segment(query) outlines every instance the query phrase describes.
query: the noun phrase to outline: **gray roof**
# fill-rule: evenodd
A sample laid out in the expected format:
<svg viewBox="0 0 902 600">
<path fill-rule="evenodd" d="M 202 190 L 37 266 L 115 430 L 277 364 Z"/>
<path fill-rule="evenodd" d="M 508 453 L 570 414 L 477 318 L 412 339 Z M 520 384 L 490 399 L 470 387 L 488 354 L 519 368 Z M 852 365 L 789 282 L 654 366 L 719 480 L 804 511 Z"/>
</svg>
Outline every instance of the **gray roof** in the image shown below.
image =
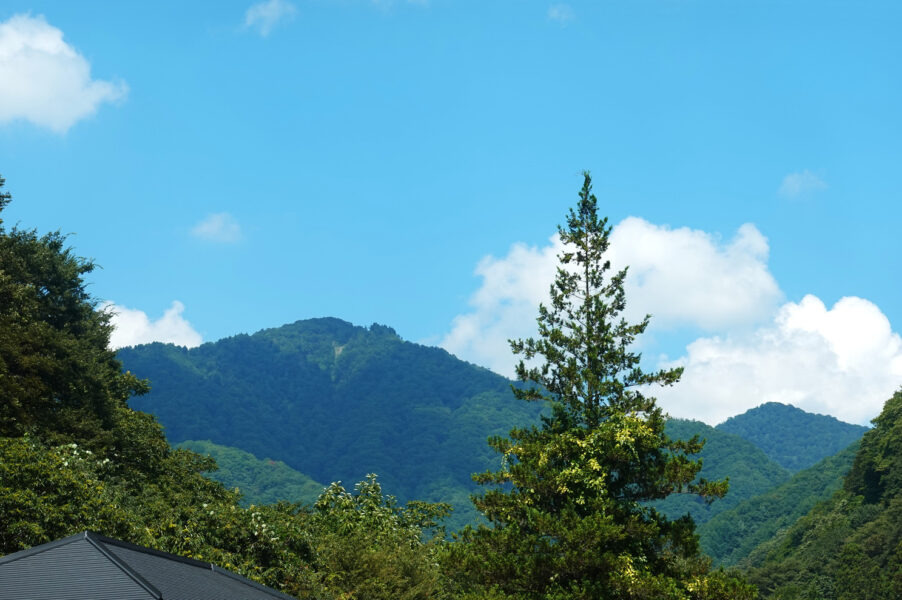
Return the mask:
<svg viewBox="0 0 902 600">
<path fill-rule="evenodd" d="M 138 546 L 89 532 L 78 534 L 0 558 L 0 600 L 296 600 L 289 596 L 211 564 Z"/>
</svg>

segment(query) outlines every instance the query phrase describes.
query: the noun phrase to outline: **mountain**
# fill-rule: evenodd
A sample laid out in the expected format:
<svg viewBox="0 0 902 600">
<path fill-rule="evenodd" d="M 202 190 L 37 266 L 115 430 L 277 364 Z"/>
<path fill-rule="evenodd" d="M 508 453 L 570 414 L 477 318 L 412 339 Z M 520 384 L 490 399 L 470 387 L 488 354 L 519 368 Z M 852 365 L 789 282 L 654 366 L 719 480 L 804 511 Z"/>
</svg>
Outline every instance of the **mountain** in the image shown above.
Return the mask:
<svg viewBox="0 0 902 600">
<path fill-rule="evenodd" d="M 768 491 L 743 501 L 731 509 L 723 511 L 698 527 L 697 531 L 702 548 L 719 565 L 727 566 L 735 564 L 747 556 L 755 547 L 768 540 L 809 512 L 814 505 L 830 498 L 842 485 L 843 479 L 851 467 L 859 445 L 857 441 L 836 455 L 824 459 L 815 465 L 793 475 L 791 479 Z"/>
<path fill-rule="evenodd" d="M 313 504 L 322 493 L 325 486 L 288 466 L 283 462 L 270 459 L 260 459 L 251 454 L 240 449 L 216 444 L 209 441 L 188 440 L 178 444 L 178 448 L 184 448 L 200 454 L 212 457 L 217 463 L 218 469 L 208 474 L 210 478 L 220 482 L 230 489 L 238 488 L 242 496 L 242 505 L 272 504 L 282 500 Z"/>
<path fill-rule="evenodd" d="M 322 486 L 303 481 L 355 483 L 376 472 L 385 489 L 402 500 L 448 501 L 456 509 L 448 527 L 455 528 L 476 518 L 468 496 L 476 490 L 470 474 L 496 468 L 500 459 L 485 443 L 490 435 L 506 435 L 512 427 L 536 422 L 543 406 L 515 400 L 508 380 L 488 370 L 457 359 L 443 350 L 403 341 L 389 326 L 359 327 L 332 317 L 302 321 L 248 335 L 239 335 L 191 349 L 157 343 L 119 350 L 118 356 L 128 370 L 151 381 L 152 393 L 131 399 L 131 407 L 156 415 L 173 445 L 192 440 L 209 440 L 204 452 L 217 453 L 223 468 L 211 476 L 231 487 L 240 487 L 250 502 L 262 502 L 283 493 L 257 459 L 215 448 L 229 447 L 285 464 L 287 480 L 310 491 Z M 730 476 L 730 494 L 708 506 L 690 495 L 674 496 L 654 504 L 673 518 L 689 512 L 699 524 L 789 479 L 790 473 L 767 456 L 785 456 L 799 439 L 805 439 L 811 430 L 822 432 L 814 455 L 838 444 L 833 437 L 864 429 L 781 405 L 768 404 L 733 418 L 715 429 L 696 421 L 672 420 L 667 427 L 671 436 L 686 439 L 697 433 L 707 439 L 702 476 L 712 480 Z M 770 431 L 780 431 L 790 440 L 777 444 Z M 284 499 L 312 499 L 292 493 Z"/>
<path fill-rule="evenodd" d="M 206 440 L 279 461 L 319 482 L 343 481 L 347 486 L 364 479 L 368 473 L 377 473 L 385 490 L 403 500 L 449 501 L 456 509 L 450 527 L 461 525 L 476 517 L 468 498 L 476 488 L 470 474 L 496 468 L 501 459 L 485 443 L 490 435 L 506 435 L 511 428 L 537 422 L 542 406 L 514 399 L 509 380 L 483 368 L 459 360 L 443 350 L 403 341 L 392 329 L 384 326 L 359 327 L 335 318 L 306 320 L 249 335 L 239 335 L 190 349 L 157 343 L 119 350 L 118 356 L 127 370 L 151 381 L 152 391 L 129 402 L 133 408 L 154 414 L 164 426 L 167 437 L 173 445 L 188 440 Z"/>
<path fill-rule="evenodd" d="M 651 504 L 670 518 L 677 518 L 687 513 L 691 515 L 697 524 L 704 523 L 713 517 L 736 506 L 740 503 L 786 481 L 790 476 L 789 472 L 768 458 L 762 450 L 740 436 L 724 432 L 698 421 L 678 419 L 672 419 L 667 423 L 666 432 L 673 439 L 689 439 L 695 435 L 707 441 L 699 457 L 703 462 L 703 469 L 698 476 L 711 480 L 729 477 L 730 487 L 726 496 L 707 505 L 700 497 L 689 494 L 674 494 L 663 500 L 657 501 Z"/>
<path fill-rule="evenodd" d="M 765 598 L 804 598 L 861 600 L 902 597 L 902 390 L 898 390 L 887 402 L 881 414 L 874 421 L 875 427 L 864 434 L 852 466 L 840 489 L 827 501 L 818 504 L 791 527 L 757 547 L 743 563 L 748 569 L 747 573 Z"/>
<path fill-rule="evenodd" d="M 845 423 L 831 416 L 808 413 L 798 408 L 780 403 L 770 402 L 731 418 L 716 426 L 717 430 L 738 435 L 750 441 L 760 448 L 774 461 L 793 473 L 808 468 L 824 458 L 834 455 L 859 439 L 867 431 L 867 427 Z"/>
</svg>

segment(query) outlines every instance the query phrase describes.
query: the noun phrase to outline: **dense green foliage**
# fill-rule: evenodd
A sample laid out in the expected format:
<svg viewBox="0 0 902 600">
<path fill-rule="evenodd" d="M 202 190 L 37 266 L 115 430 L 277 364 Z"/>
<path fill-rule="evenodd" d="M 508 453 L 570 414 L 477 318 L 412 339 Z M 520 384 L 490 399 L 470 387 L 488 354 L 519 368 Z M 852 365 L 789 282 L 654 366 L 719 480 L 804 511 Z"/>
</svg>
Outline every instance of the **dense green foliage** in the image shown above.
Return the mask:
<svg viewBox="0 0 902 600">
<path fill-rule="evenodd" d="M 690 439 L 695 435 L 706 442 L 698 456 L 703 466 L 698 476 L 712 480 L 729 479 L 729 492 L 717 502 L 709 503 L 694 493 L 674 494 L 650 504 L 673 520 L 688 513 L 698 525 L 725 511 L 786 481 L 791 476 L 788 472 L 766 456 L 763 451 L 750 442 L 736 435 L 722 432 L 699 421 L 672 419 L 667 422 L 665 431 L 672 439 Z"/>
<path fill-rule="evenodd" d="M 238 489 L 242 497 L 242 504 L 272 504 L 282 501 L 309 504 L 314 504 L 326 487 L 288 466 L 283 462 L 270 459 L 259 459 L 253 455 L 240 449 L 214 444 L 209 441 L 188 440 L 177 446 L 214 459 L 218 468 L 208 474 L 209 477 L 223 484 L 229 489 Z"/>
<path fill-rule="evenodd" d="M 15 437 L 28 432 L 40 432 L 47 440 L 66 441 L 74 437 L 88 441 L 92 451 L 110 450 L 116 446 L 131 447 L 126 432 L 128 418 L 125 412 L 125 402 L 130 395 L 146 391 L 146 384 L 123 372 L 106 344 L 110 330 L 109 315 L 97 312 L 82 284 L 82 277 L 93 270 L 94 265 L 73 255 L 65 246 L 65 237 L 57 232 L 40 236 L 34 230 L 5 229 L 0 219 L 0 381 L 0 436 Z M 7 194 L 0 197 L 0 211 L 9 200 Z"/>
<path fill-rule="evenodd" d="M 448 514 L 448 505 L 412 502 L 402 509 L 392 496 L 384 496 L 374 474 L 369 476 L 356 485 L 353 493 L 348 492 L 338 483 L 331 484 L 315 504 L 312 520 L 311 536 L 320 573 L 327 574 L 323 581 L 327 589 L 337 590 L 340 598 L 400 600 L 416 600 L 440 596 L 443 583 L 435 550 L 445 534 L 437 522 Z"/>
<path fill-rule="evenodd" d="M 587 173 L 577 209 L 570 212 L 567 225 L 558 229 L 565 248 L 551 293 L 550 307 L 540 306 L 538 322 L 539 338 L 510 342 L 515 353 L 523 356 L 516 373 L 527 385 L 514 391 L 521 400 L 548 402 L 552 410 L 539 425 L 512 429 L 508 437 L 491 437 L 489 444 L 504 458 L 501 469 L 480 474 L 475 479 L 488 488 L 473 501 L 491 525 L 465 528 L 445 559 L 457 588 L 472 595 L 524 599 L 751 598 L 755 593 L 739 581 L 707 573 L 707 564 L 698 554 L 691 518 L 670 521 L 645 503 L 684 488 L 703 497 L 724 495 L 724 483 L 693 482 L 702 465 L 688 457 L 702 449 L 696 438 L 684 443 L 667 437 L 663 412 L 643 390 L 652 384 L 669 385 L 677 381 L 682 371 L 643 372 L 639 355 L 628 351 L 635 338 L 645 330 L 649 318 L 632 325 L 620 317 L 625 305 L 623 286 L 626 271 L 609 275 L 610 263 L 605 260 L 610 230 L 605 219 L 600 219 Z"/>
<path fill-rule="evenodd" d="M 146 389 L 145 383 L 124 372 L 109 349 L 109 318 L 86 292 L 83 277 L 94 265 L 74 256 L 59 233 L 40 236 L 31 231 L 6 230 L 0 221 L 0 506 L 0 555 L 23 549 L 87 529 L 173 553 L 208 560 L 299 597 L 397 599 L 435 598 L 440 594 L 436 552 L 442 532 L 435 530 L 435 520 L 447 511 L 444 506 L 415 503 L 400 508 L 370 476 L 352 494 L 333 484 L 311 508 L 287 504 L 242 508 L 239 496 L 203 475 L 216 467 L 212 460 L 185 450 L 172 450 L 153 417 L 127 408 L 127 398 Z M 10 200 L 0 193 L 0 210 Z"/>
<path fill-rule="evenodd" d="M 852 467 L 840 490 L 828 501 L 817 505 L 789 529 L 756 549 L 747 559 L 750 577 L 758 584 L 763 596 L 784 599 L 853 600 L 902 598 L 902 389 L 888 400 L 881 415 L 874 420 L 875 427 L 864 435 Z"/>
<path fill-rule="evenodd" d="M 200 438 L 282 462 L 319 482 L 362 480 L 369 472 L 378 473 L 384 485 L 404 501 L 412 499 L 448 502 L 456 509 L 448 526 L 456 528 L 476 518 L 468 497 L 476 489 L 469 475 L 497 466 L 497 458 L 485 445 L 486 437 L 503 433 L 511 426 L 536 422 L 541 407 L 515 401 L 507 379 L 455 358 L 443 350 L 402 341 L 390 328 L 377 325 L 364 329 L 334 318 L 306 320 L 251 335 L 240 335 L 188 350 L 170 345 L 153 344 L 120 350 L 119 356 L 127 368 L 154 382 L 152 393 L 132 400 L 132 407 L 154 414 L 161 422 L 171 443 Z"/>
<path fill-rule="evenodd" d="M 702 549 L 718 564 L 726 566 L 736 564 L 758 546 L 767 541 L 808 513 L 818 503 L 828 500 L 840 487 L 851 466 L 858 448 L 857 441 L 843 451 L 793 475 L 788 481 L 764 493 L 745 500 L 732 508 L 714 516 L 698 528 Z M 733 479 L 731 479 L 731 495 L 733 492 Z"/>
<path fill-rule="evenodd" d="M 750 441 L 760 448 L 775 462 L 791 472 L 807 468 L 827 457 L 834 455 L 862 437 L 868 428 L 843 422 L 831 416 L 808 413 L 798 408 L 780 403 L 770 402 L 728 419 L 715 427 L 721 431 L 736 434 Z"/>
<path fill-rule="evenodd" d="M 335 319 L 317 319 L 188 350 L 159 344 L 121 351 L 138 373 L 155 377 L 156 391 L 144 397 L 148 384 L 124 370 L 109 348 L 110 320 L 86 291 L 84 278 L 95 266 L 67 249 L 64 235 L 0 227 L 0 555 L 89 529 L 145 546 L 210 561 L 301 598 L 334 599 L 618 598 L 745 599 L 755 596 L 750 586 L 724 571 L 712 571 L 699 550 L 691 518 L 667 519 L 688 512 L 702 519 L 714 514 L 703 499 L 722 496 L 726 486 L 708 479 L 730 476 L 734 495 L 720 501 L 726 509 L 701 528 L 703 545 L 726 564 L 739 560 L 767 597 L 845 599 L 902 597 L 902 390 L 894 395 L 862 440 L 842 489 L 792 524 L 816 500 L 836 488 L 855 451 L 851 448 L 755 498 L 737 504 L 751 489 L 771 486 L 787 474 L 738 437 L 689 421 L 666 422 L 654 399 L 643 395 L 651 383 L 676 383 L 678 371 L 644 373 L 629 346 L 649 321 L 631 325 L 618 318 L 624 307 L 623 272 L 606 277 L 607 221 L 598 219 L 587 176 L 579 207 L 561 233 L 569 248 L 552 292 L 552 303 L 539 314 L 540 338 L 512 344 L 526 360 L 517 369 L 525 384 L 510 391 L 507 380 L 439 351 L 404 342 L 388 327 L 359 328 Z M 456 542 L 446 542 L 440 523 L 449 506 L 415 501 L 400 505 L 369 472 L 379 470 L 402 496 L 462 502 L 472 488 L 462 479 L 474 470 L 485 489 L 474 502 L 490 524 L 465 529 Z M 766 405 L 728 423 L 784 461 L 797 443 L 773 440 L 760 414 L 784 415 L 783 407 Z M 154 416 L 128 408 L 143 403 L 164 417 L 172 440 L 213 437 L 243 450 L 197 441 L 184 444 L 222 461 L 170 446 Z M 829 423 L 820 429 L 815 455 L 852 430 Z M 789 412 L 788 438 L 826 424 Z M 285 463 L 324 481 L 360 480 L 351 492 L 336 482 L 324 488 Z M 217 479 L 255 495 L 247 499 L 223 486 Z M 0 177 L 0 214 L 9 200 Z M 314 500 L 311 504 L 268 501 L 278 498 Z M 244 450 L 285 460 L 259 460 Z"/>
</svg>

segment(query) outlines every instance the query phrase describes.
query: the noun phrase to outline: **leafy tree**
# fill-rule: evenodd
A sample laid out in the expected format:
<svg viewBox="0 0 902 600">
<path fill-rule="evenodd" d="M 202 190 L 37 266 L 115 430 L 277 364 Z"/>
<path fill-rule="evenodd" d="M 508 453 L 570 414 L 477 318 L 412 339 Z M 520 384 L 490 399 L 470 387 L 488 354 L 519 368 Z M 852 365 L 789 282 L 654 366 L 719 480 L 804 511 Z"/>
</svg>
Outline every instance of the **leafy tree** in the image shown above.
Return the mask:
<svg viewBox="0 0 902 600">
<path fill-rule="evenodd" d="M 398 506 L 393 496 L 384 495 L 375 475 L 371 474 L 355 486 L 354 492 L 349 492 L 339 483 L 330 484 L 315 504 L 312 519 L 317 569 L 323 573 L 325 586 L 340 598 L 365 598 L 371 600 L 423 600 L 437 597 L 441 588 L 441 575 L 435 557 L 445 531 L 436 524 L 449 513 L 449 505 L 411 502 L 405 507 Z"/>
<path fill-rule="evenodd" d="M 640 366 L 640 356 L 629 348 L 646 327 L 650 318 L 631 325 L 621 315 L 625 308 L 624 270 L 612 274 L 606 255 L 611 228 L 598 214 L 589 174 L 585 174 L 578 205 L 558 232 L 565 247 L 551 292 L 550 307 L 540 306 L 538 320 L 539 339 L 511 341 L 513 351 L 523 357 L 516 369 L 519 380 L 532 384 L 513 390 L 520 399 L 549 402 L 552 411 L 539 426 L 512 429 L 508 438 L 492 437 L 488 444 L 503 456 L 501 470 L 475 475 L 477 482 L 490 487 L 473 501 L 492 525 L 465 529 L 446 557 L 458 590 L 478 596 L 532 599 L 607 598 L 752 598 L 754 589 L 721 573 L 707 574 L 708 563 L 698 555 L 698 543 L 689 516 L 672 522 L 645 503 L 683 491 L 714 499 L 725 494 L 726 482 L 694 481 L 701 464 L 688 458 L 703 447 L 696 437 L 688 441 L 671 440 L 665 433 L 665 419 L 654 399 L 644 394 L 650 384 L 671 385 L 680 378 L 680 369 L 646 373 Z"/>
<path fill-rule="evenodd" d="M 104 482 L 102 472 L 110 466 L 110 460 L 100 459 L 90 451 L 82 449 L 75 443 L 49 447 L 34 437 L 26 435 L 18 438 L 0 437 L 0 555 L 27 548 L 86 529 L 102 530 L 121 537 L 131 533 L 130 514 L 117 503 L 111 501 L 111 488 Z"/>
<path fill-rule="evenodd" d="M 659 512 L 673 519 L 689 513 L 695 523 L 697 532 L 711 518 L 734 507 L 741 502 L 764 492 L 789 479 L 790 474 L 752 443 L 736 435 L 724 432 L 697 421 L 678 419 L 668 419 L 664 432 L 673 439 L 690 439 L 697 434 L 704 442 L 704 447 L 694 459 L 703 462 L 703 467 L 697 476 L 712 480 L 729 478 L 729 494 L 717 502 L 707 503 L 705 499 L 691 494 L 673 494 L 661 500 L 652 501 L 651 505 Z"/>
<path fill-rule="evenodd" d="M 96 311 L 96 303 L 86 291 L 83 277 L 94 269 L 94 263 L 75 256 L 65 245 L 65 236 L 57 232 L 40 236 L 33 230 L 5 229 L 0 218 L 0 332 L 0 398 L 0 436 L 19 436 L 28 431 L 62 443 L 76 438 L 86 441 L 95 451 L 116 444 L 115 436 L 129 397 L 147 391 L 146 383 L 121 370 L 121 366 L 108 346 L 110 329 L 109 314 Z M 0 193 L 0 211 L 11 201 L 9 193 Z M 5 182 L 0 177 L 0 189 Z"/>
<path fill-rule="evenodd" d="M 239 495 L 203 475 L 217 467 L 213 460 L 188 451 L 171 449 L 154 417 L 128 408 L 128 397 L 146 390 L 148 384 L 125 372 L 109 348 L 110 318 L 86 292 L 84 278 L 94 264 L 75 256 L 59 233 L 38 236 L 34 231 L 5 230 L 0 222 L 0 535 L 0 556 L 89 528 L 131 542 L 212 562 L 298 597 L 323 599 L 366 598 L 423 598 L 436 596 L 438 571 L 424 536 L 446 509 L 418 502 L 398 509 L 373 480 L 364 483 L 348 507 L 334 487 L 314 509 L 295 504 L 241 507 Z M 363 559 L 373 572 L 352 571 L 353 561 L 335 559 L 354 556 Z M 0 191 L 0 210 L 9 202 L 9 195 Z"/>
</svg>

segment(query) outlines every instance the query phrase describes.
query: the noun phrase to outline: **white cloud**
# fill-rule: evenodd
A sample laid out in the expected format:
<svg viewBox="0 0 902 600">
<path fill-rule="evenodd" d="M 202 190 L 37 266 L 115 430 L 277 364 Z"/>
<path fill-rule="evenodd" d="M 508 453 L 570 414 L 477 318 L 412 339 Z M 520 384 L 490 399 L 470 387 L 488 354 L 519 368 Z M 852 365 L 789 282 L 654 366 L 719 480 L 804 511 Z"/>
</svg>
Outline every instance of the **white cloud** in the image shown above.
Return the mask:
<svg viewBox="0 0 902 600">
<path fill-rule="evenodd" d="M 767 267 L 768 241 L 752 224 L 743 225 L 729 242 L 711 234 L 686 228 L 672 229 L 630 216 L 613 228 L 609 257 L 614 267 L 630 265 L 626 282 L 627 318 L 633 322 L 648 312 L 652 314 L 651 330 L 680 327 L 700 328 L 710 333 L 688 344 L 684 357 L 661 366 L 685 366 L 683 380 L 674 387 L 653 389 L 662 406 L 674 416 L 700 419 L 712 424 L 771 400 L 791 404 L 811 412 L 829 414 L 849 422 L 864 423 L 878 414 L 887 398 L 902 384 L 902 340 L 876 305 L 862 298 L 845 297 L 829 309 L 814 295 L 780 305 L 782 294 Z M 506 340 L 534 336 L 538 302 L 546 302 L 562 246 L 556 235 L 543 247 L 514 244 L 505 257 L 485 256 L 475 270 L 483 282 L 470 300 L 471 312 L 457 316 L 440 345 L 460 357 L 511 377 L 515 360 Z"/>
<path fill-rule="evenodd" d="M 293 4 L 284 0 L 267 0 L 269 1 L 256 3 L 248 8 L 245 14 L 245 27 L 256 30 L 260 35 L 264 37 L 268 36 L 275 27 L 281 22 L 289 21 L 295 17 L 297 10 Z"/>
<path fill-rule="evenodd" d="M 769 249 L 767 240 L 752 223 L 742 225 L 732 240 L 724 245 L 716 235 L 684 227 L 676 229 L 652 224 L 640 218 L 629 217 L 616 226 L 611 235 L 610 260 L 615 267 L 630 266 L 625 286 L 628 304 L 627 315 L 632 321 L 651 313 L 654 327 L 696 326 L 709 331 L 756 322 L 769 317 L 781 296 L 779 288 L 767 267 Z"/>
<path fill-rule="evenodd" d="M 889 322 L 877 306 L 867 300 L 855 297 L 843 298 L 828 310 L 818 297 L 808 295 L 799 303 L 788 303 L 782 306 L 771 323 L 746 336 L 709 337 L 696 340 L 687 347 L 687 356 L 671 364 L 686 367 L 680 384 L 654 392 L 662 405 L 673 416 L 700 419 L 713 424 L 765 402 L 773 401 L 791 404 L 810 412 L 828 414 L 849 422 L 864 423 L 880 413 L 883 404 L 902 383 L 902 338 L 892 330 Z"/>
<path fill-rule="evenodd" d="M 781 292 L 766 266 L 768 242 L 752 224 L 742 225 L 733 240 L 724 245 L 712 234 L 686 228 L 674 229 L 649 223 L 643 219 L 630 217 L 618 224 L 612 232 L 609 256 L 615 268 L 630 265 L 626 286 L 628 303 L 626 317 L 635 322 L 646 314 L 653 314 L 652 327 L 663 328 L 688 326 L 711 330 L 727 326 L 746 326 L 764 320 L 777 305 Z M 562 246 L 556 235 L 542 248 L 515 244 L 504 258 L 488 256 L 482 259 L 475 270 L 483 283 L 470 300 L 473 311 L 455 318 L 450 331 L 441 342 L 441 346 L 464 359 L 486 366 L 502 374 L 511 375 L 514 362 L 507 340 L 534 335 L 538 303 L 547 301 Z"/>
<path fill-rule="evenodd" d="M 185 307 L 180 301 L 174 301 L 159 319 L 153 321 L 142 311 L 119 306 L 111 302 L 104 303 L 100 309 L 112 312 L 111 322 L 114 327 L 110 341 L 110 347 L 114 349 L 154 342 L 172 343 L 180 346 L 195 347 L 202 343 L 202 337 L 182 315 Z"/>
<path fill-rule="evenodd" d="M 451 330 L 440 343 L 443 348 L 463 359 L 482 365 L 507 376 L 512 376 L 514 361 L 507 339 L 534 335 L 538 303 L 547 299 L 549 286 L 554 276 L 558 256 L 563 246 L 555 235 L 549 245 L 541 248 L 518 244 L 512 246 L 506 257 L 498 259 L 492 256 L 485 256 L 477 266 L 475 273 L 482 278 L 482 285 L 470 299 L 473 312 L 455 317 Z"/>
<path fill-rule="evenodd" d="M 574 19 L 575 13 L 570 5 L 563 3 L 555 3 L 548 8 L 547 15 L 548 19 L 564 24 L 568 23 Z"/>
<path fill-rule="evenodd" d="M 129 89 L 124 82 L 111 82 L 92 79 L 88 61 L 75 49 L 64 41 L 62 31 L 48 24 L 43 16 L 34 17 L 19 14 L 0 24 L 0 123 L 21 119 L 63 134 L 76 122 L 95 113 L 100 104 L 124 99 Z"/>
<path fill-rule="evenodd" d="M 779 194 L 787 198 L 798 198 L 828 188 L 827 184 L 819 177 L 806 169 L 801 172 L 791 173 L 785 176 L 778 190 Z"/>
<path fill-rule="evenodd" d="M 223 243 L 232 243 L 240 241 L 243 237 L 240 225 L 234 217 L 227 213 L 215 213 L 208 216 L 192 228 L 191 234 L 196 237 L 208 241 Z"/>
</svg>

